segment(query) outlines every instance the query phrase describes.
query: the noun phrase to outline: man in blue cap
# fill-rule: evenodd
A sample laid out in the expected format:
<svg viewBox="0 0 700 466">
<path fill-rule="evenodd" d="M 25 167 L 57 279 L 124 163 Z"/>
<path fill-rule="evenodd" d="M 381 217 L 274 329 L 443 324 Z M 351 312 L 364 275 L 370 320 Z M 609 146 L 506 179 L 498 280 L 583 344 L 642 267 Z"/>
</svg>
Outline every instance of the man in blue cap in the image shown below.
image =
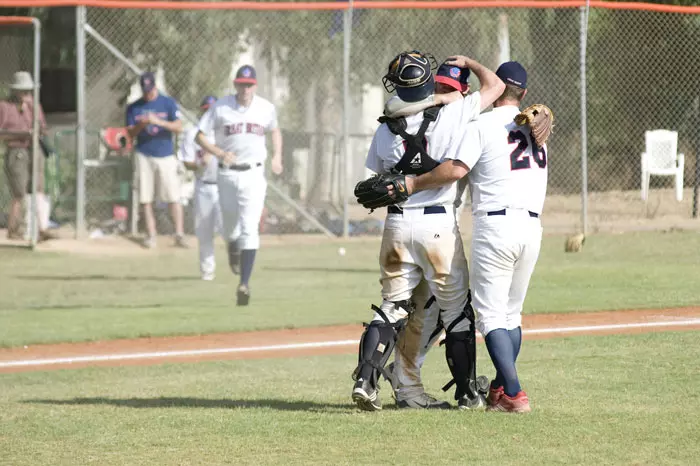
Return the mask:
<svg viewBox="0 0 700 466">
<path fill-rule="evenodd" d="M 222 232 L 222 221 L 219 200 L 219 191 L 217 185 L 218 163 L 215 157 L 205 152 L 195 141 L 198 130 L 197 126 L 191 126 L 184 133 L 179 155 L 186 168 L 195 172 L 196 179 L 194 196 L 195 224 L 194 230 L 198 240 L 201 279 L 209 282 L 215 278 L 215 251 L 214 244 L 215 232 Z M 216 97 L 208 95 L 201 100 L 199 118 L 217 101 Z"/>
<path fill-rule="evenodd" d="M 470 286 L 477 327 L 484 337 L 489 354 L 496 369 L 496 377 L 491 383 L 487 401 L 489 410 L 522 413 L 531 411 L 528 397 L 520 385 L 515 365 L 521 344 L 521 314 L 530 279 L 539 255 L 542 232 L 540 220 L 546 194 L 548 146 L 536 142 L 529 124 L 518 124 L 524 114 L 519 107 L 527 92 L 527 73 L 520 63 L 511 61 L 502 64 L 495 73 L 505 85 L 505 90 L 494 103 L 494 110 L 467 125 L 457 150 L 458 158 L 441 164 L 430 172 L 411 179 L 407 178 L 406 189 L 411 194 L 451 183 L 468 173 L 472 196 L 473 228 L 470 265 Z"/>
<path fill-rule="evenodd" d="M 175 245 L 179 247 L 187 247 L 184 238 L 182 206 L 180 202 L 180 182 L 178 172 L 178 160 L 174 154 L 173 135 L 182 132 L 183 126 L 175 100 L 167 96 L 160 94 L 156 86 L 155 75 L 151 72 L 145 72 L 139 77 L 143 96 L 128 106 L 126 113 L 126 124 L 130 136 L 135 142 L 135 159 L 139 181 L 139 198 L 143 209 L 147 231 L 144 246 L 148 248 L 155 248 L 156 227 L 152 204 L 156 195 L 160 201 L 168 203 L 172 219 L 176 229 Z M 156 194 L 154 186 L 159 186 Z"/>
</svg>

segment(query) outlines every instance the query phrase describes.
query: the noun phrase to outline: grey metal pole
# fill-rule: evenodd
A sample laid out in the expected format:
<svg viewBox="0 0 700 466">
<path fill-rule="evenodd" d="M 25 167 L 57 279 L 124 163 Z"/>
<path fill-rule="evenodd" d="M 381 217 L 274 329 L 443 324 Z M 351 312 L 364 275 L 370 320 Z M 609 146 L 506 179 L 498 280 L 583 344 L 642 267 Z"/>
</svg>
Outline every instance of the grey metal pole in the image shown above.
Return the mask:
<svg viewBox="0 0 700 466">
<path fill-rule="evenodd" d="M 587 236 L 588 226 L 588 201 L 587 197 L 588 193 L 587 154 L 587 118 L 586 77 L 586 52 L 588 11 L 588 7 L 580 7 L 581 16 L 580 49 L 581 109 L 581 168 L 582 172 L 581 177 L 582 182 L 581 199 L 581 215 L 582 233 Z"/>
<path fill-rule="evenodd" d="M 349 198 L 350 176 L 352 172 L 352 151 L 350 139 L 350 117 L 351 119 L 350 84 L 349 80 L 350 72 L 350 59 L 353 4 L 352 0 L 350 0 L 348 9 L 344 12 L 343 45 L 343 123 L 342 127 L 344 146 L 344 172 L 341 183 L 343 195 L 343 237 L 347 238 L 349 235 Z"/>
<path fill-rule="evenodd" d="M 76 181 L 76 238 L 78 239 L 85 236 L 86 231 L 85 218 L 86 198 L 86 191 L 85 186 L 86 180 L 85 171 L 86 143 L 86 123 L 85 90 L 86 63 L 85 58 L 85 42 L 86 6 L 78 6 L 76 9 L 76 39 L 77 49 L 76 57 L 77 107 L 76 150 L 76 168 L 77 172 Z"/>
<path fill-rule="evenodd" d="M 39 139 L 40 127 L 39 123 L 40 93 L 40 65 L 41 43 L 41 25 L 38 19 L 32 17 L 32 21 L 34 32 L 34 52 L 33 75 L 34 80 L 33 99 L 32 145 L 31 153 L 32 161 L 31 197 L 29 221 L 31 247 L 34 248 L 38 241 L 38 234 L 39 227 L 37 193 L 39 170 Z"/>
</svg>

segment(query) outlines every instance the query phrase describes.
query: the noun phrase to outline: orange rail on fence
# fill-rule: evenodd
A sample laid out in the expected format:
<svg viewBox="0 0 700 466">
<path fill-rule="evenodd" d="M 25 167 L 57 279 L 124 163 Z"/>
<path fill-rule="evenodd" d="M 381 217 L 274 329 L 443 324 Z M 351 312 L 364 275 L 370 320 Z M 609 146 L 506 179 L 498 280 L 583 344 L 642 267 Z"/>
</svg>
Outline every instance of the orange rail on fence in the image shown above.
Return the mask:
<svg viewBox="0 0 700 466">
<path fill-rule="evenodd" d="M 316 2 L 283 2 L 227 1 L 219 2 L 201 1 L 182 1 L 176 2 L 152 0 L 2 0 L 2 7 L 52 7 L 81 6 L 103 8 L 126 9 L 196 10 L 247 10 L 274 11 L 295 10 L 299 11 L 320 10 L 345 10 L 349 8 L 349 2 L 326 1 Z M 484 8 L 573 8 L 587 6 L 586 0 L 418 0 L 372 1 L 359 0 L 352 3 L 354 9 L 461 9 Z M 700 14 L 700 6 L 682 6 L 645 3 L 599 1 L 594 0 L 588 3 L 591 8 L 646 11 L 670 13 Z"/>
<path fill-rule="evenodd" d="M 30 17 L 12 16 L 0 16 L 0 25 L 32 25 L 34 22 L 34 18 Z"/>
</svg>

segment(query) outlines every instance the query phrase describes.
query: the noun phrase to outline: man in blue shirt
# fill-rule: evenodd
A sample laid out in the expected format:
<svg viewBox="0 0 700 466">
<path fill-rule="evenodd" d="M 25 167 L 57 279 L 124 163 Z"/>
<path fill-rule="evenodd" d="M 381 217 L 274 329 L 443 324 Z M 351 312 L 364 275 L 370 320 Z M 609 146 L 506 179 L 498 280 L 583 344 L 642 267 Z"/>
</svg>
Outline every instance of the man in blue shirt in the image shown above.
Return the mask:
<svg viewBox="0 0 700 466">
<path fill-rule="evenodd" d="M 139 182 L 139 195 L 146 221 L 147 235 L 143 245 L 148 248 L 155 247 L 156 228 L 152 205 L 155 193 L 160 201 L 169 203 L 170 213 L 176 229 L 175 245 L 179 247 L 186 247 L 183 232 L 183 210 L 180 201 L 180 182 L 178 172 L 178 161 L 174 154 L 173 141 L 173 133 L 180 133 L 183 128 L 176 102 L 172 98 L 159 94 L 155 84 L 155 75 L 149 71 L 140 76 L 140 83 L 143 94 L 141 98 L 128 106 L 126 114 L 126 123 L 130 137 L 135 141 L 135 153 Z"/>
</svg>

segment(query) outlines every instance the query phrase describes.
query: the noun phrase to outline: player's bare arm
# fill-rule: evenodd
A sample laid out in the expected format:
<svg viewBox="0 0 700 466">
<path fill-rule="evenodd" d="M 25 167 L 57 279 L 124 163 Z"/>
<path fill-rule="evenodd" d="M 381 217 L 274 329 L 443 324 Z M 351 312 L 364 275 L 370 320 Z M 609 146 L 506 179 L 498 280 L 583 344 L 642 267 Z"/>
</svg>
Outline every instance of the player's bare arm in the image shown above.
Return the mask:
<svg viewBox="0 0 700 466">
<path fill-rule="evenodd" d="M 384 115 L 391 118 L 395 118 L 412 115 L 416 114 L 430 107 L 438 105 L 446 105 L 463 98 L 464 94 L 459 91 L 454 91 L 446 94 L 432 94 L 424 99 L 416 102 L 406 102 L 402 100 L 397 96 L 392 97 L 386 102 L 384 110 Z"/>
<path fill-rule="evenodd" d="M 149 118 L 147 119 L 149 123 L 159 126 L 173 133 L 177 134 L 183 132 L 183 122 L 179 119 L 171 121 L 164 120 L 160 118 L 153 114 L 150 114 Z"/>
<path fill-rule="evenodd" d="M 140 121 L 135 125 L 126 127 L 129 135 L 132 139 L 137 137 L 139 133 L 140 133 L 148 126 L 149 122 L 145 119 Z"/>
<path fill-rule="evenodd" d="M 492 71 L 475 60 L 462 55 L 448 57 L 446 63 L 463 68 L 469 68 L 478 78 L 481 86 L 479 91 L 481 95 L 481 110 L 485 109 L 494 103 L 501 95 L 505 89 L 505 83 Z"/>
<path fill-rule="evenodd" d="M 209 141 L 202 131 L 199 131 L 196 136 L 195 140 L 198 145 L 206 152 L 213 155 L 218 158 L 221 164 L 228 165 L 232 165 L 235 161 L 236 157 L 233 152 L 227 152 L 217 146 Z"/>
<path fill-rule="evenodd" d="M 469 171 L 468 167 L 462 162 L 458 160 L 448 160 L 439 165 L 431 171 L 415 177 L 406 177 L 406 187 L 409 194 L 413 194 L 417 192 L 426 190 L 433 189 L 452 184 L 467 175 Z"/>
<path fill-rule="evenodd" d="M 271 160 L 271 168 L 274 174 L 278 175 L 282 173 L 283 169 L 282 158 L 282 136 L 280 128 L 276 128 L 271 131 L 272 142 L 273 148 L 273 156 Z"/>
</svg>

